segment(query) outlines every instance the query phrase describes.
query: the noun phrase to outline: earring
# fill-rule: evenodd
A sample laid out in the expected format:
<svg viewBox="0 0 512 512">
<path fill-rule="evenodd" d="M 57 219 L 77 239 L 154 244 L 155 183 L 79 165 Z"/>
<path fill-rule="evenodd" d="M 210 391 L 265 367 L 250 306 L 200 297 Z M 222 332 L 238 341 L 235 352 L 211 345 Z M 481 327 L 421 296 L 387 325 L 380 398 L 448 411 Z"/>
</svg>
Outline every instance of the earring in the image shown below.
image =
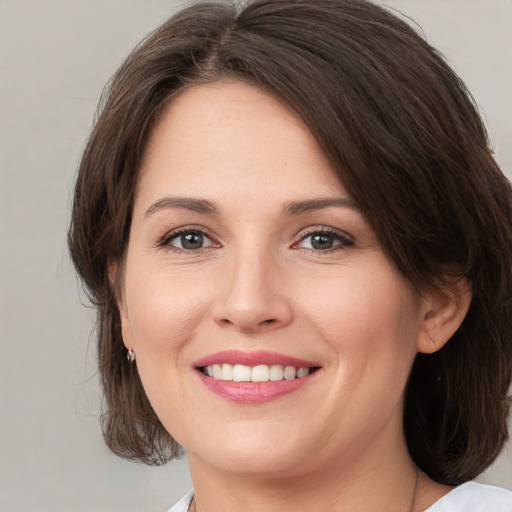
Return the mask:
<svg viewBox="0 0 512 512">
<path fill-rule="evenodd" d="M 131 363 L 133 363 L 135 360 L 135 353 L 132 349 L 128 349 L 127 356 L 128 361 Z"/>
</svg>

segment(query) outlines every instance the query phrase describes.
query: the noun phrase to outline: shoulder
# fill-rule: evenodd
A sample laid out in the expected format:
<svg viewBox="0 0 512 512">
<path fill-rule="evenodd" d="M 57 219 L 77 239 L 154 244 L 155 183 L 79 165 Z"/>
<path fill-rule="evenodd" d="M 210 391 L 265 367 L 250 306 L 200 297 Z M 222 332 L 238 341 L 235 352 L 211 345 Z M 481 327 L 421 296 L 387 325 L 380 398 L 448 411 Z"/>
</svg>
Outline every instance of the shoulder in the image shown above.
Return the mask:
<svg viewBox="0 0 512 512">
<path fill-rule="evenodd" d="M 504 489 L 492 486 L 468 482 L 454 489 L 429 508 L 426 512 L 512 512 L 512 492 Z"/>
<path fill-rule="evenodd" d="M 193 491 L 189 491 L 183 498 L 167 511 L 168 512 L 187 512 L 193 497 Z"/>
</svg>

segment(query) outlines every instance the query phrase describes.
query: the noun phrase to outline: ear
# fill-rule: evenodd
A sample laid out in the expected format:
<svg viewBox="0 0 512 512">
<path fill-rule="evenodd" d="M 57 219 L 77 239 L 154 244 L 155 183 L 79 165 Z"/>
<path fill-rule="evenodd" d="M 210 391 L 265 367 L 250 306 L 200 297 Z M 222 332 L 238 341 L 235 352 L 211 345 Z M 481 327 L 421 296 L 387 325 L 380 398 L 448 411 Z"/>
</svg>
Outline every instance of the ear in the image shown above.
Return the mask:
<svg viewBox="0 0 512 512">
<path fill-rule="evenodd" d="M 432 353 L 442 348 L 449 340 L 461 325 L 469 309 L 472 297 L 471 283 L 465 278 L 457 278 L 440 288 L 427 292 L 423 304 L 423 316 L 424 328 L 418 339 L 417 346 L 418 351 L 422 353 Z"/>
<path fill-rule="evenodd" d="M 126 348 L 129 349 L 133 349 L 133 347 L 129 319 L 127 310 L 123 284 L 123 265 L 117 262 L 109 263 L 108 272 L 109 280 L 114 293 L 117 306 L 119 313 L 123 341 Z"/>
</svg>

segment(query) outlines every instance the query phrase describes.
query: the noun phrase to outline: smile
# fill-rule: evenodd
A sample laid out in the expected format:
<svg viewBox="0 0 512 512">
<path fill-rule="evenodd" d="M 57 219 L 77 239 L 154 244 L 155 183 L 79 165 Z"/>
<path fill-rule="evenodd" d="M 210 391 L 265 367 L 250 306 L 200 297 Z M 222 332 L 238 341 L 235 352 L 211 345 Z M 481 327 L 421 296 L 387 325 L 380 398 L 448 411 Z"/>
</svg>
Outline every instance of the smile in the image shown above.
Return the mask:
<svg viewBox="0 0 512 512">
<path fill-rule="evenodd" d="M 212 393 L 232 402 L 247 404 L 254 404 L 268 402 L 303 388 L 309 383 L 314 381 L 321 368 L 317 363 L 282 354 L 266 351 L 249 352 L 234 350 L 229 350 L 210 355 L 197 361 L 193 366 L 203 385 Z"/>
<path fill-rule="evenodd" d="M 300 367 L 277 365 L 268 365 L 264 364 L 253 366 L 248 366 L 240 364 L 234 364 L 224 363 L 222 364 L 216 364 L 205 366 L 200 368 L 203 374 L 216 380 L 220 380 L 238 382 L 266 382 L 270 381 L 275 382 L 285 380 L 291 380 L 303 378 L 318 368 Z"/>
</svg>

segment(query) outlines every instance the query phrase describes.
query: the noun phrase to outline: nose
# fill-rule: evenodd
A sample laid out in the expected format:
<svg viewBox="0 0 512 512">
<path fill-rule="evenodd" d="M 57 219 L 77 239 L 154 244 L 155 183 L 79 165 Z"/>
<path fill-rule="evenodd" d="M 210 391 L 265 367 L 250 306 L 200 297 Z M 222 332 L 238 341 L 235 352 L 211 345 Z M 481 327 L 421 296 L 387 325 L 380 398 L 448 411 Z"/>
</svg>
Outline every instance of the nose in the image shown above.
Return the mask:
<svg viewBox="0 0 512 512">
<path fill-rule="evenodd" d="M 220 296 L 214 308 L 214 318 L 216 322 L 224 327 L 229 327 L 243 333 L 252 334 L 271 331 L 288 325 L 292 319 L 292 309 L 285 275 L 279 267 L 277 257 L 273 257 L 263 251 L 257 253 L 248 251 L 243 254 L 237 253 L 230 260 L 225 262 L 225 270 L 218 276 L 222 283 Z"/>
</svg>

